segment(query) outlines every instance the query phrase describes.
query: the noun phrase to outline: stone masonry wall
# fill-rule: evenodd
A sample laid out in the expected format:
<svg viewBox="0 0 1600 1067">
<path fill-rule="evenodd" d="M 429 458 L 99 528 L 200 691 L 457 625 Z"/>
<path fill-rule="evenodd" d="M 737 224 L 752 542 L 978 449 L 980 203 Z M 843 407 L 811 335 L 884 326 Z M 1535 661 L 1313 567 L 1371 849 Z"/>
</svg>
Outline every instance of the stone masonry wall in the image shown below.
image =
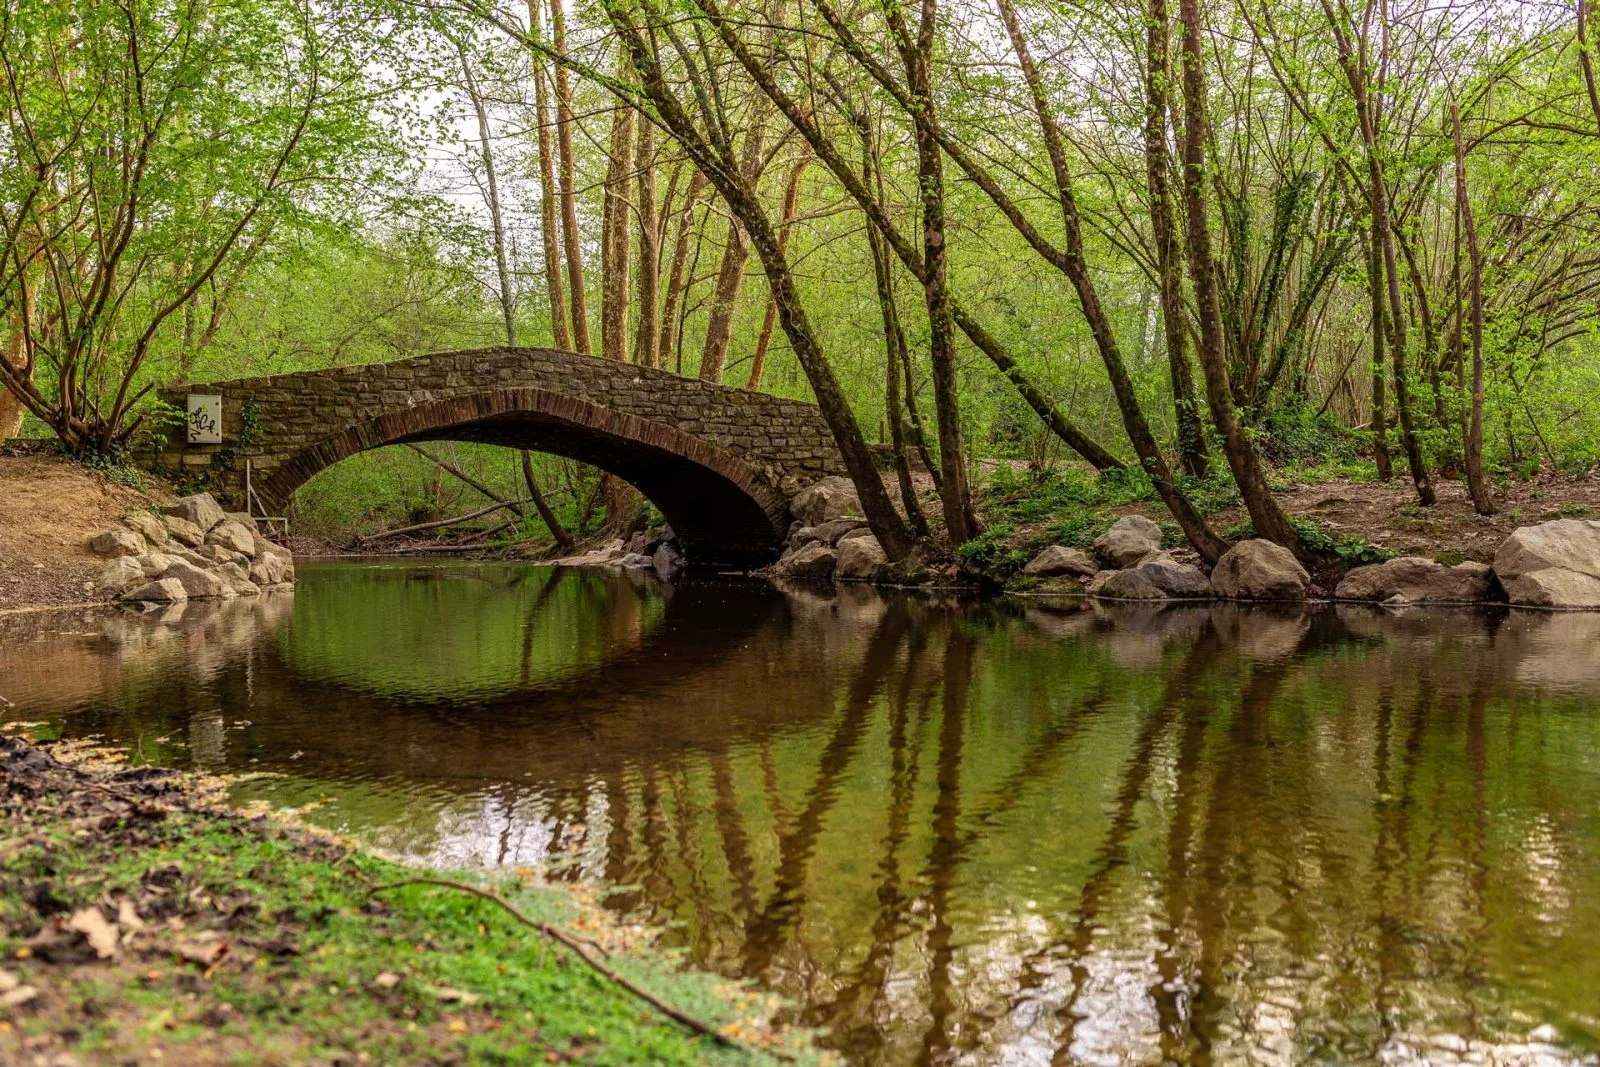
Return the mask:
<svg viewBox="0 0 1600 1067">
<path fill-rule="evenodd" d="M 786 496 L 823 474 L 839 473 L 843 466 L 821 413 L 814 405 L 680 377 L 669 372 L 554 350 L 498 348 L 422 356 L 402 361 L 185 386 L 162 393 L 165 399 L 181 407 L 186 393 L 217 394 L 223 397 L 222 445 L 187 445 L 181 426 L 164 446 L 143 458 L 174 469 L 209 475 L 215 488 L 235 506 L 242 506 L 243 473 L 248 459 L 257 486 L 297 453 L 351 427 L 415 405 L 499 389 L 530 388 L 568 395 L 628 416 L 672 427 L 738 459 Z M 241 441 L 242 419 L 252 405 L 255 429 Z"/>
</svg>

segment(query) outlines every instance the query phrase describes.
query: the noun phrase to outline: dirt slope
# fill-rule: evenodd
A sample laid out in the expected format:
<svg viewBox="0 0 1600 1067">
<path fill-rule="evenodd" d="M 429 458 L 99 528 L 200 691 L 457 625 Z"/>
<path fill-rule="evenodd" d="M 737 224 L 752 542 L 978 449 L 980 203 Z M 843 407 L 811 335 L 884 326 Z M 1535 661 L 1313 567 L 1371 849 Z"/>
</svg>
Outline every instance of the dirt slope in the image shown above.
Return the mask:
<svg viewBox="0 0 1600 1067">
<path fill-rule="evenodd" d="M 94 599 L 84 586 L 96 576 L 104 563 L 87 549 L 88 538 L 116 523 L 129 508 L 168 501 L 170 495 L 155 487 L 149 493 L 125 487 L 84 467 L 59 458 L 31 456 L 0 456 L 0 612 L 41 606 L 69 604 Z"/>
</svg>

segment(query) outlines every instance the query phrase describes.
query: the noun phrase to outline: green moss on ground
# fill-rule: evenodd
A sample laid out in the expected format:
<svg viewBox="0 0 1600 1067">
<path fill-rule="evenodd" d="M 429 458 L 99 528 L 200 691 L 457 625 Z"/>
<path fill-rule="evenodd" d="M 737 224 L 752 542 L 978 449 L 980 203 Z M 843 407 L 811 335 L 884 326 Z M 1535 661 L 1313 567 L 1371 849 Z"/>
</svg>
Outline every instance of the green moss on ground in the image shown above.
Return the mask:
<svg viewBox="0 0 1600 1067">
<path fill-rule="evenodd" d="M 45 763 L 41 750 L 0 739 L 6 832 L 0 844 L 0 982 L 0 1061 L 9 1063 L 274 1064 L 762 1064 L 797 1054 L 802 1063 L 819 1059 L 798 1033 L 779 1034 L 760 1025 L 775 1003 L 709 976 L 680 973 L 666 957 L 613 944 L 607 963 L 676 1007 L 737 1037 L 744 1047 L 731 1049 L 691 1033 L 486 900 L 445 888 L 411 886 L 374 894 L 373 889 L 420 873 L 296 828 L 196 808 L 181 799 L 182 780 L 129 771 L 91 776 Z M 492 887 L 533 918 L 602 940 L 619 936 L 565 893 L 512 880 Z M 91 907 L 105 920 L 116 942 L 112 957 L 100 959 L 79 918 Z"/>
</svg>

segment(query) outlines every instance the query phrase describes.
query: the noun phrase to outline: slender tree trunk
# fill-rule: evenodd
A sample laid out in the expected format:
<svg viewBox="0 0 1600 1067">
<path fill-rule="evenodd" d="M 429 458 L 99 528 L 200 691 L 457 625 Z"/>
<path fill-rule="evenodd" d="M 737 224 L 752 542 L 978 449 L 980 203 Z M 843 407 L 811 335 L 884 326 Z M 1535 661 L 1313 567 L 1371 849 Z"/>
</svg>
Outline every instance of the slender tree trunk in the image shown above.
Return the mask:
<svg viewBox="0 0 1600 1067">
<path fill-rule="evenodd" d="M 941 501 L 947 532 L 952 544 L 959 547 L 981 530 L 973 508 L 967 476 L 959 410 L 959 390 L 955 362 L 954 324 L 949 301 L 947 270 L 947 241 L 941 149 L 933 126 L 937 121 L 931 86 L 931 60 L 936 14 L 936 0 L 922 0 L 919 28 L 914 41 L 897 21 L 899 44 L 911 94 L 919 105 L 913 123 L 918 162 L 918 175 L 925 269 L 924 294 L 930 334 L 930 359 L 934 381 L 935 411 L 939 434 L 941 468 Z"/>
<path fill-rule="evenodd" d="M 1473 213 L 1468 193 L 1466 170 L 1466 156 L 1458 106 L 1451 104 L 1455 154 L 1455 190 L 1461 229 L 1467 244 L 1472 355 L 1470 407 L 1464 443 L 1465 464 L 1469 493 L 1479 514 L 1488 515 L 1495 513 L 1496 507 L 1488 487 L 1483 466 L 1482 445 L 1484 391 L 1482 265 Z"/>
<path fill-rule="evenodd" d="M 555 65 L 556 118 L 563 231 L 568 279 L 569 309 L 573 351 L 589 355 L 592 350 L 589 331 L 581 236 L 577 219 L 572 134 L 571 91 L 566 66 L 558 61 Z M 556 52 L 564 57 L 566 51 L 563 0 L 550 0 L 553 42 Z"/>
<path fill-rule="evenodd" d="M 541 232 L 553 344 L 559 350 L 572 350 L 572 337 L 568 320 L 559 247 L 558 203 L 560 196 L 555 176 L 555 165 L 545 64 L 541 53 L 534 51 L 532 57 L 537 133 L 541 203 Z M 532 36 L 537 39 L 540 33 L 540 0 L 526 0 Z"/>
<path fill-rule="evenodd" d="M 13 309 L 9 317 L 5 346 L 0 356 L 20 376 L 31 377 L 24 350 L 24 333 L 22 316 L 27 313 L 27 301 L 23 300 Z M 0 383 L 0 443 L 20 433 L 26 409 L 20 397 Z"/>
<path fill-rule="evenodd" d="M 748 238 L 737 217 L 730 217 L 723 257 L 719 269 L 703 345 L 699 376 L 703 380 L 720 383 L 726 366 L 735 312 L 750 248 Z M 746 181 L 754 188 L 759 178 L 765 137 L 764 124 L 757 119 L 744 139 L 740 169 Z"/>
<path fill-rule="evenodd" d="M 1597 132 L 1600 132 L 1600 87 L 1597 83 L 1593 53 L 1595 46 L 1589 41 L 1587 22 L 1587 0 L 1577 0 L 1576 6 L 1577 12 L 1576 31 L 1580 69 L 1589 103 L 1595 118 Z"/>
<path fill-rule="evenodd" d="M 1285 546 L 1304 560 L 1309 555 L 1300 537 L 1272 495 L 1258 455 L 1234 407 L 1227 363 L 1210 237 L 1206 189 L 1206 100 L 1202 0 L 1180 0 L 1180 20 L 1183 26 L 1182 57 L 1185 126 L 1184 149 L 1184 187 L 1187 218 L 1188 257 L 1200 328 L 1199 352 L 1213 421 L 1223 435 L 1223 451 L 1259 536 Z"/>
<path fill-rule="evenodd" d="M 564 527 L 551 509 L 539 487 L 533 470 L 530 453 L 526 450 L 521 450 L 521 469 L 529 495 L 541 519 L 562 551 L 570 551 L 574 543 L 572 536 Z"/>
<path fill-rule="evenodd" d="M 659 296 L 660 240 L 656 184 L 656 149 L 654 125 L 641 116 L 636 159 L 638 212 L 638 297 L 639 315 L 633 356 L 641 366 L 659 367 L 660 347 L 660 301 Z"/>
<path fill-rule="evenodd" d="M 631 292 L 629 174 L 633 161 L 634 110 L 620 104 L 613 113 L 607 174 L 604 186 L 602 219 L 601 314 L 601 355 L 623 363 L 629 361 L 629 300 Z M 619 75 L 625 79 L 631 76 L 625 68 Z"/>
<path fill-rule="evenodd" d="M 756 194 L 753 181 L 729 158 L 707 143 L 670 89 L 645 40 L 623 9 L 615 5 L 606 10 L 641 74 L 644 90 L 658 109 L 663 122 L 715 186 L 734 216 L 744 224 L 766 273 L 779 310 L 780 322 L 810 385 L 855 487 L 871 529 L 890 561 L 903 559 L 912 548 L 910 534 L 883 486 L 869 448 L 840 385 L 808 319 L 790 268 L 779 247 L 774 229 Z"/>
<path fill-rule="evenodd" d="M 780 250 L 786 253 L 793 222 L 797 212 L 800 181 L 805 169 L 814 157 L 807 144 L 793 165 L 786 185 L 778 236 Z M 762 326 L 753 358 L 750 375 L 745 387 L 753 392 L 760 389 L 766 359 L 776 323 L 776 305 L 769 294 Z"/>
<path fill-rule="evenodd" d="M 1181 466 L 1188 475 L 1203 478 L 1209 474 L 1210 459 L 1188 356 L 1182 290 L 1182 253 L 1168 179 L 1167 139 L 1171 76 L 1170 67 L 1169 17 L 1165 0 L 1149 0 L 1147 19 L 1147 64 L 1145 134 L 1147 184 L 1151 201 L 1150 213 L 1159 280 L 1159 296 L 1173 398 Z"/>
<path fill-rule="evenodd" d="M 929 528 L 916 493 L 906 449 L 907 437 L 901 391 L 902 367 L 907 358 L 907 345 L 893 292 L 893 283 L 888 251 L 884 248 L 882 235 L 869 226 L 867 233 L 884 332 L 886 361 L 885 414 L 889 431 L 894 463 L 903 509 L 914 533 L 921 538 L 929 535 Z"/>
<path fill-rule="evenodd" d="M 669 355 L 677 354 L 677 368 L 681 374 L 681 327 L 679 306 L 683 296 L 690 255 L 694 213 L 707 184 L 706 177 L 694 167 L 677 221 L 672 265 L 669 273 L 661 320 L 663 332 L 661 354 L 662 366 Z"/>
<path fill-rule="evenodd" d="M 1375 222 L 1369 240 L 1367 269 L 1371 310 L 1372 356 L 1370 367 L 1371 379 L 1371 412 L 1370 427 L 1373 437 L 1374 457 L 1380 479 L 1387 482 L 1392 476 L 1392 461 L 1387 439 L 1386 384 L 1384 342 L 1387 328 L 1382 263 L 1378 250 L 1379 244 Z"/>
<path fill-rule="evenodd" d="M 491 143 L 491 131 L 486 109 L 472 72 L 470 58 L 464 46 L 457 44 L 461 62 L 464 84 L 475 113 L 479 135 L 481 161 L 485 172 L 486 198 L 491 220 L 493 245 L 499 285 L 499 297 L 508 346 L 516 347 L 515 296 L 510 271 L 496 170 Z"/>
</svg>

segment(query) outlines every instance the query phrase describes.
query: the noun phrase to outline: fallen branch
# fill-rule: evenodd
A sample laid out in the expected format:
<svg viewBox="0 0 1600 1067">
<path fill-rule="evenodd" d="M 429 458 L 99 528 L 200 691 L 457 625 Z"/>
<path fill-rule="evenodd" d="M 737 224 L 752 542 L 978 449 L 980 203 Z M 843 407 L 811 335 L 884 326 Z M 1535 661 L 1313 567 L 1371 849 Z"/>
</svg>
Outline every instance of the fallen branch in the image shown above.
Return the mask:
<svg viewBox="0 0 1600 1067">
<path fill-rule="evenodd" d="M 513 905 L 495 893 L 469 884 L 441 879 L 417 878 L 375 886 L 369 892 L 374 893 L 416 885 L 448 888 L 473 895 L 496 904 L 507 912 L 519 923 L 533 929 L 567 947 L 586 964 L 606 978 L 653 1006 L 664 1015 L 694 1032 L 728 1048 L 740 1048 L 740 1044 L 707 1024 L 679 1010 L 590 955 L 585 946 L 592 943 L 579 938 L 551 924 L 530 918 Z"/>
<path fill-rule="evenodd" d="M 356 542 L 361 543 L 458 524 L 508 507 L 515 509 L 520 505 L 530 501 L 501 501 L 476 511 L 451 518 L 432 521 L 394 529 L 374 534 L 357 536 Z"/>
<path fill-rule="evenodd" d="M 431 454 L 416 444 L 407 442 L 405 446 L 432 462 L 440 468 L 463 482 L 488 499 L 510 507 L 520 516 L 524 515 L 521 505 L 531 501 L 508 501 L 501 497 L 479 481 L 450 463 Z"/>
</svg>

